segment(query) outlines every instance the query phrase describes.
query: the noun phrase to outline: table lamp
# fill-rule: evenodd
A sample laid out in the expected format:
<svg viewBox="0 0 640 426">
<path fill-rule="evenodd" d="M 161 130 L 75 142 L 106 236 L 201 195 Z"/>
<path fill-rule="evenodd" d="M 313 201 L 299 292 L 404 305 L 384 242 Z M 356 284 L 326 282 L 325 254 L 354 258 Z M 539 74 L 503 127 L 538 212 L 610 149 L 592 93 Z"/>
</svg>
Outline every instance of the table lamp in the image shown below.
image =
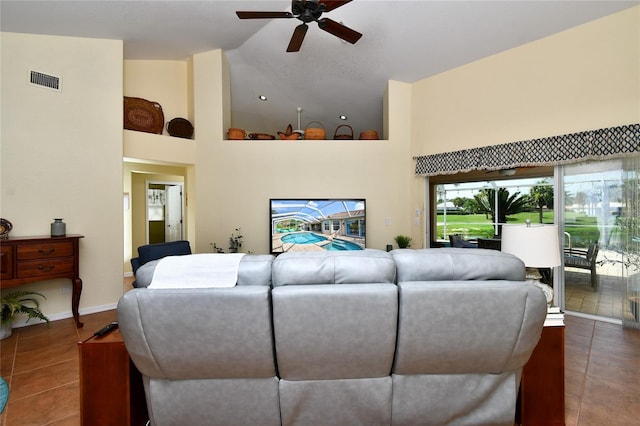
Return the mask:
<svg viewBox="0 0 640 426">
<path fill-rule="evenodd" d="M 526 280 L 531 281 L 543 290 L 548 304 L 553 300 L 553 289 L 549 286 L 540 282 L 541 276 L 537 268 L 552 268 L 561 264 L 558 233 L 558 227 L 555 225 L 532 225 L 529 219 L 525 225 L 503 225 L 502 230 L 502 236 L 501 251 L 512 254 L 521 259 L 524 263 L 526 267 Z"/>
</svg>

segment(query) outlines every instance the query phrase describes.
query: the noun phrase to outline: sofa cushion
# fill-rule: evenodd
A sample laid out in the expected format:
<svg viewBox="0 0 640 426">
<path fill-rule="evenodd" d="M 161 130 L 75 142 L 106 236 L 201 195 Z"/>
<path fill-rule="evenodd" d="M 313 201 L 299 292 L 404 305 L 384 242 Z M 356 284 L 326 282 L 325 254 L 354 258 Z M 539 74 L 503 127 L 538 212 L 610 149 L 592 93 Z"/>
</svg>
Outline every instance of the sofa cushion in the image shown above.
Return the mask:
<svg viewBox="0 0 640 426">
<path fill-rule="evenodd" d="M 237 286 L 233 288 L 203 289 L 134 289 L 124 294 L 118 304 L 117 312 L 120 329 L 130 356 L 143 375 L 173 380 L 194 379 L 266 378 L 276 376 L 269 288 L 262 286 Z"/>
<path fill-rule="evenodd" d="M 271 286 L 271 281 L 272 273 L 271 268 L 274 257 L 273 255 L 262 255 L 246 254 L 240 261 L 238 269 L 238 277 L 237 286 Z M 135 274 L 135 287 L 141 288 L 148 287 L 152 280 L 156 265 L 159 261 L 159 259 L 147 263 L 139 268 Z"/>
<path fill-rule="evenodd" d="M 274 332 L 278 366 L 280 375 L 283 379 L 296 380 L 309 380 L 380 377 L 388 375 L 393 361 L 396 339 L 398 302 L 396 285 L 388 284 L 350 284 L 342 285 L 284 286 L 273 288 L 272 293 Z"/>
<path fill-rule="evenodd" d="M 535 286 L 523 281 L 495 281 L 485 282 L 450 281 L 446 282 L 417 282 L 399 283 L 399 313 L 397 345 L 394 366 L 394 374 L 442 374 L 497 373 L 522 368 L 540 338 L 546 311 L 546 300 L 542 292 Z"/>
<path fill-rule="evenodd" d="M 389 253 L 380 250 L 367 249 L 347 252 L 341 251 L 308 252 L 308 253 L 295 252 L 281 254 L 273 261 L 272 281 L 274 287 L 290 285 L 339 284 L 378 283 L 395 283 L 395 264 Z"/>
<path fill-rule="evenodd" d="M 399 250 L 394 250 L 390 252 L 396 264 L 398 282 L 423 281 L 476 280 L 508 280 L 521 281 L 525 279 L 525 265 L 520 259 L 512 255 L 495 250 L 483 249 L 477 249 L 471 250 L 459 248 L 431 248 L 414 250 L 409 249 Z"/>
</svg>

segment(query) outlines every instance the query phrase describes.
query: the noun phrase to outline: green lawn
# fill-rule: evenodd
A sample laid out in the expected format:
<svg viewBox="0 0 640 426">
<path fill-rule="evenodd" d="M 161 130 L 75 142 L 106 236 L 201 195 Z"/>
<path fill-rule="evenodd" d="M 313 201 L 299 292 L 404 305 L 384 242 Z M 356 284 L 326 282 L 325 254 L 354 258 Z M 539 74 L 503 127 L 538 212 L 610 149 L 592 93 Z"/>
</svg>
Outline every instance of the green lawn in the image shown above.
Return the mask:
<svg viewBox="0 0 640 426">
<path fill-rule="evenodd" d="M 447 224 L 447 238 L 443 237 L 444 227 L 444 214 L 438 214 L 437 239 L 448 239 L 448 235 L 455 234 L 461 234 L 465 239 L 482 238 L 491 238 L 494 234 L 494 226 L 489 217 L 482 214 L 460 215 L 454 215 L 448 214 L 446 218 Z M 525 223 L 526 219 L 530 219 L 532 223 L 539 223 L 539 216 L 538 212 L 525 212 L 513 215 L 507 217 L 507 224 Z M 548 224 L 553 224 L 553 211 L 544 211 L 543 216 L 543 223 Z"/>
<path fill-rule="evenodd" d="M 446 218 L 447 220 L 447 237 L 443 237 L 444 229 L 444 214 L 438 214 L 437 239 L 443 239 L 448 240 L 448 236 L 452 234 L 461 234 L 465 239 L 486 238 L 491 238 L 494 234 L 494 227 L 490 220 L 484 214 L 456 215 L 448 214 Z M 571 234 L 573 247 L 588 247 L 590 243 L 600 240 L 596 217 L 567 212 L 565 219 L 565 230 Z M 539 217 L 538 212 L 525 212 L 509 216 L 507 223 L 512 224 L 525 223 L 526 219 L 530 219 L 532 223 L 539 223 Z M 554 224 L 554 216 L 553 211 L 545 211 L 543 213 L 543 224 Z"/>
</svg>

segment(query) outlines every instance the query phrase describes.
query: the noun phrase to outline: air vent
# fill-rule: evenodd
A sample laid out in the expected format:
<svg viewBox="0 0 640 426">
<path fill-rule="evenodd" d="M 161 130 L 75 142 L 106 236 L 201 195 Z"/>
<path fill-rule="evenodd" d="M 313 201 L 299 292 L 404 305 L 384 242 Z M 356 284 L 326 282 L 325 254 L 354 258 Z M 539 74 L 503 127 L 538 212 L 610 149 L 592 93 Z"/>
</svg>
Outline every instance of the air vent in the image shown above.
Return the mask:
<svg viewBox="0 0 640 426">
<path fill-rule="evenodd" d="M 36 86 L 45 88 L 61 92 L 61 78 L 59 77 L 32 70 L 31 69 L 29 79 L 29 83 Z"/>
</svg>

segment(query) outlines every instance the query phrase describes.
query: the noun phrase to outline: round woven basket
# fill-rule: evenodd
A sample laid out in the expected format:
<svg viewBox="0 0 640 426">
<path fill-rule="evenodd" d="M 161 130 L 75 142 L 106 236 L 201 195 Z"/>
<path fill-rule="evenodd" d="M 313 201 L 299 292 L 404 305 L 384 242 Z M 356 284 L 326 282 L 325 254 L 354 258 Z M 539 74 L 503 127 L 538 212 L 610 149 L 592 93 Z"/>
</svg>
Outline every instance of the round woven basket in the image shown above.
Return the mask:
<svg viewBox="0 0 640 426">
<path fill-rule="evenodd" d="M 184 118 L 174 118 L 167 123 L 166 127 L 168 133 L 172 136 L 183 138 L 192 139 L 194 129 L 192 124 L 188 120 Z"/>
<path fill-rule="evenodd" d="M 310 121 L 305 128 L 305 139 L 312 140 L 326 140 L 326 132 L 324 126 L 318 121 Z M 316 124 L 321 127 L 308 127 L 312 124 Z"/>
<path fill-rule="evenodd" d="M 156 102 L 147 100 L 142 98 L 130 97 L 124 96 L 124 129 L 139 131 L 158 134 L 162 134 L 164 127 L 164 116 L 162 108 L 160 104 Z"/>
<path fill-rule="evenodd" d="M 354 135 L 352 127 L 346 124 L 344 124 L 337 127 L 334 133 L 334 140 L 352 140 Z M 343 128 L 343 127 L 348 129 L 349 133 L 338 133 L 339 129 Z"/>
<path fill-rule="evenodd" d="M 229 128 L 228 131 L 228 139 L 233 140 L 244 140 L 246 136 L 246 132 L 242 129 L 236 128 Z"/>
<path fill-rule="evenodd" d="M 367 130 L 362 132 L 361 131 L 359 139 L 362 140 L 377 140 L 378 138 L 378 134 L 376 130 Z"/>
</svg>

